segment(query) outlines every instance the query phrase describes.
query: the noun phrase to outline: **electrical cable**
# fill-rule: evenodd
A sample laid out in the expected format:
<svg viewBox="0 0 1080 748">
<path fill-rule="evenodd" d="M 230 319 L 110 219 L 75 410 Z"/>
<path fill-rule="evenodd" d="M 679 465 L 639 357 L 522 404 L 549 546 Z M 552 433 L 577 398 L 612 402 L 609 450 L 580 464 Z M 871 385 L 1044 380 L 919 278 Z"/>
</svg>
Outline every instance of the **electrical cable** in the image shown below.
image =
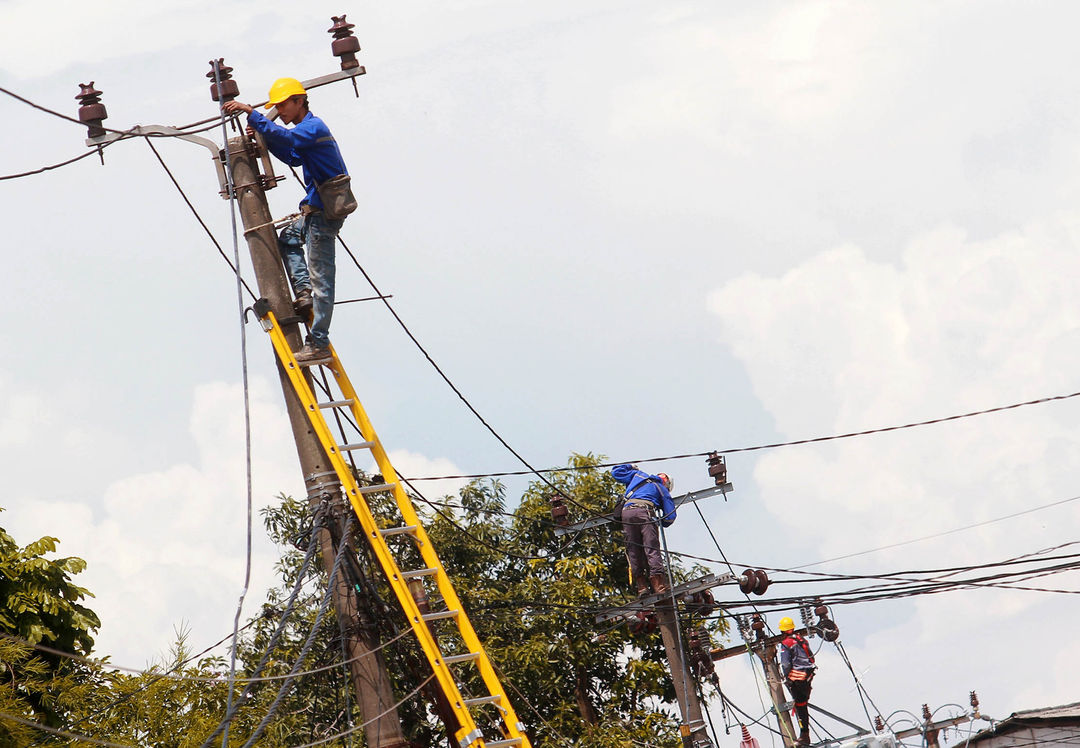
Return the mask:
<svg viewBox="0 0 1080 748">
<path fill-rule="evenodd" d="M 408 327 L 390 302 L 389 297 L 382 293 L 346 242 L 338 235 L 338 240 L 372 289 L 408 337 L 438 374 L 467 408 L 499 443 L 533 474 L 554 491 L 562 493 L 568 501 L 584 509 L 584 506 L 568 495 L 560 490 L 546 478 L 542 471 L 539 471 L 503 438 L 479 412 L 464 395 L 432 357 Z"/>
<path fill-rule="evenodd" d="M 236 195 L 233 180 L 231 154 L 228 144 L 228 134 L 224 109 L 224 98 L 219 99 L 220 124 L 224 143 L 225 165 L 229 200 L 239 324 L 240 329 L 242 383 L 244 410 L 244 434 L 246 493 L 246 546 L 244 583 L 238 599 L 234 620 L 234 637 L 230 651 L 230 666 L 228 684 L 227 711 L 231 711 L 234 695 L 238 633 L 243 606 L 249 588 L 251 577 L 253 508 L 251 416 L 251 412 L 243 281 L 239 268 L 239 250 L 236 214 Z M 216 90 L 220 90 L 221 82 L 220 63 L 215 58 L 212 62 Z M 225 725 L 222 746 L 227 748 L 229 725 Z"/>
<path fill-rule="evenodd" d="M 864 430 L 796 440 L 730 448 L 700 452 L 634 459 L 582 467 L 568 466 L 526 471 L 510 471 L 456 475 L 419 477 L 414 480 L 441 480 L 503 477 L 612 467 L 622 464 L 637 464 L 706 457 L 713 454 L 726 455 L 840 440 L 937 424 L 1006 411 L 1023 407 L 1080 397 L 1079 391 L 1062 395 L 1049 396 L 1011 404 L 921 421 Z"/>
<path fill-rule="evenodd" d="M 312 527 L 304 560 L 297 574 L 297 580 L 289 597 L 278 624 L 253 672 L 256 677 L 260 675 L 268 662 L 271 654 L 285 628 L 286 622 L 291 614 L 308 569 L 315 555 L 317 535 L 320 529 L 325 511 L 325 503 L 320 503 L 313 517 Z M 207 748 L 214 739 L 225 730 L 234 717 L 240 705 L 236 705 L 232 711 L 227 709 L 225 717 L 210 736 L 198 747 Z M 246 698 L 251 695 L 251 684 L 242 692 L 242 698 Z"/>
<path fill-rule="evenodd" d="M 146 142 L 157 158 L 162 167 L 180 194 L 182 198 L 198 222 L 217 249 L 219 253 L 227 263 L 234 274 L 239 275 L 239 266 L 228 257 L 219 243 L 188 197 L 183 189 L 153 144 L 151 139 L 147 138 Z M 257 300 L 257 296 L 248 285 L 246 281 L 242 281 L 244 286 L 252 300 Z M 231 185 L 231 172 L 229 178 Z"/>
<path fill-rule="evenodd" d="M 297 748 L 311 748 L 314 746 L 323 745 L 333 740 L 352 735 L 377 721 L 386 715 L 392 712 L 416 696 L 429 682 L 435 678 L 435 673 L 429 676 L 408 694 L 400 700 L 382 712 L 362 723 L 345 731 L 324 738 L 317 741 L 302 744 L 294 747 Z"/>
<path fill-rule="evenodd" d="M 881 710 L 875 704 L 859 678 L 840 640 L 838 639 L 833 643 L 839 653 L 852 676 L 860 695 L 860 699 L 869 724 L 873 726 L 873 720 L 868 709 L 866 707 L 866 701 L 869 701 L 876 714 L 881 714 Z"/>
<path fill-rule="evenodd" d="M 282 684 L 275 699 L 267 712 L 243 747 L 250 748 L 261 736 L 269 722 L 273 718 L 314 643 L 316 635 L 321 627 L 323 619 L 329 607 L 337 574 L 340 568 L 344 553 L 348 546 L 348 542 L 341 542 L 328 579 L 326 592 L 308 636 L 296 660 L 288 678 Z M 352 524 L 353 515 L 349 514 L 346 524 L 345 533 L 347 533 Z"/>
<path fill-rule="evenodd" d="M 99 153 L 99 150 L 90 150 L 80 155 L 61 162 L 22 172 L 4 175 L 0 176 L 0 181 L 16 179 L 34 175 L 57 169 L 74 163 Z M 102 149 L 107 146 L 101 146 Z"/>
<path fill-rule="evenodd" d="M 87 736 L 69 732 L 50 727 L 37 722 L 4 712 L 0 712 L 0 719 L 8 720 L 31 727 L 44 732 L 61 737 L 110 748 L 136 748 L 138 747 L 98 739 Z"/>
</svg>

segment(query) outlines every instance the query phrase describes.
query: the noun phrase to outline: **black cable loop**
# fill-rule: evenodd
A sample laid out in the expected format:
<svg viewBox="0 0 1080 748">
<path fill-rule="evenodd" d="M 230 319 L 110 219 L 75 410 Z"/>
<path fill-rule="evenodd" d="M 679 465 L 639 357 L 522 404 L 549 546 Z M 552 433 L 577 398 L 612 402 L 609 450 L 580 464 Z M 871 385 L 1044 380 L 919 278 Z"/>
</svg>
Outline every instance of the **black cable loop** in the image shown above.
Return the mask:
<svg viewBox="0 0 1080 748">
<path fill-rule="evenodd" d="M 339 546 L 329 577 L 326 591 L 307 639 L 290 672 L 290 677 L 283 682 L 274 701 L 267 712 L 243 747 L 250 748 L 259 738 L 277 711 L 286 694 L 291 688 L 292 682 L 311 649 L 333 596 L 333 589 L 336 582 L 336 577 L 343 558 L 344 552 L 348 547 L 348 543 L 342 542 Z M 345 526 L 346 534 L 352 524 L 353 516 L 349 514 Z"/>
<path fill-rule="evenodd" d="M 260 675 L 268 662 L 271 654 L 285 628 L 285 624 L 291 614 L 308 569 L 314 557 L 317 546 L 316 538 L 321 526 L 321 517 L 324 512 L 324 506 L 320 505 L 316 510 L 308 546 L 304 561 L 298 572 L 296 581 L 276 629 L 272 635 L 263 655 L 253 672 L 256 677 Z M 225 717 L 210 736 L 202 742 L 198 748 L 207 748 L 213 740 L 225 730 L 243 704 L 251 695 L 251 684 L 249 683 L 242 693 L 231 711 L 227 710 Z"/>
</svg>

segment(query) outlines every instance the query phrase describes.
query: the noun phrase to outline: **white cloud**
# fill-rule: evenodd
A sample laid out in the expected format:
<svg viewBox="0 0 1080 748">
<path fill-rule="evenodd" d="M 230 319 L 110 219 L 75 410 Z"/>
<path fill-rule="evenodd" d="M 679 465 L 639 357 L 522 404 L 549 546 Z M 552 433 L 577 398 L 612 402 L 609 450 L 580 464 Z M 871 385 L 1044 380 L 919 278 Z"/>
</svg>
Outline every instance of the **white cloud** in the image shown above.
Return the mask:
<svg viewBox="0 0 1080 748">
<path fill-rule="evenodd" d="M 843 246 L 818 254 L 779 277 L 742 276 L 712 294 L 709 305 L 723 323 L 722 338 L 746 367 L 756 394 L 785 437 L 796 438 L 889 425 L 1075 391 L 1075 372 L 1080 369 L 1080 308 L 1070 279 L 1080 277 L 1080 259 L 1074 251 L 1075 216 L 1063 216 L 984 241 L 974 241 L 952 227 L 926 233 L 910 243 L 897 263 L 870 261 L 859 247 Z M 897 433 L 770 452 L 759 459 L 753 477 L 776 521 L 827 558 L 974 523 L 1077 494 L 1080 453 L 1073 419 L 1079 408 L 1069 401 Z M 871 662 L 890 699 L 918 693 L 905 658 L 912 651 L 972 672 L 1007 710 L 1024 707 L 1014 689 L 999 685 L 1035 677 L 1033 665 L 995 646 L 1001 638 L 1031 628 L 1064 605 L 1060 599 L 1031 592 L 983 591 L 921 598 L 904 608 L 908 612 L 879 632 L 847 630 L 862 660 Z M 1080 531 L 1080 518 L 1071 504 L 1009 521 L 824 567 L 853 573 L 970 564 L 999 560 L 1074 539 Z M 1039 692 L 1050 702 L 1070 699 L 1064 680 Z M 1075 573 L 1040 580 L 1046 587 L 1075 587 Z M 921 685 L 930 704 L 959 698 Z M 984 653 L 991 651 L 1001 676 L 983 668 Z"/>
<path fill-rule="evenodd" d="M 116 479 L 107 486 L 99 503 L 51 500 L 48 489 L 38 484 L 4 514 L 4 526 L 18 529 L 17 540 L 24 543 L 46 534 L 60 538 L 59 554 L 79 556 L 88 561 L 88 568 L 75 581 L 96 595 L 87 604 L 103 619 L 95 652 L 112 655 L 116 664 L 140 666 L 167 652 L 177 626 L 190 627 L 193 646 L 201 647 L 230 633 L 236 602 L 243 584 L 245 561 L 246 492 L 242 392 L 238 384 L 215 382 L 195 388 L 190 420 L 190 434 L 197 455 L 193 461 Z M 255 377 L 251 387 L 253 506 L 252 578 L 244 610 L 249 617 L 256 610 L 267 587 L 274 583 L 273 565 L 278 553 L 263 531 L 258 509 L 275 504 L 279 491 L 300 497 L 304 485 L 277 383 Z M 461 470 L 451 462 L 399 450 L 390 457 L 406 475 L 455 474 Z M 433 499 L 456 489 L 464 481 L 445 481 L 424 489 Z"/>
</svg>

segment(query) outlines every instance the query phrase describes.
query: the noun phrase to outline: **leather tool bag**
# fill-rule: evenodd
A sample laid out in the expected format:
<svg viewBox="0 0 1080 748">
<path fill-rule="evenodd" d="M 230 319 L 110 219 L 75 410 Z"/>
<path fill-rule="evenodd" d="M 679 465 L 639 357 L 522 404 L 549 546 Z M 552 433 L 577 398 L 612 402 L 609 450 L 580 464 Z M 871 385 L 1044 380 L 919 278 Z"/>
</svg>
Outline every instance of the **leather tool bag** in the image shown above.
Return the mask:
<svg viewBox="0 0 1080 748">
<path fill-rule="evenodd" d="M 336 176 L 317 185 L 317 190 L 323 205 L 324 216 L 330 220 L 341 220 L 356 210 L 358 205 L 351 189 L 351 177 L 345 174 Z"/>
</svg>

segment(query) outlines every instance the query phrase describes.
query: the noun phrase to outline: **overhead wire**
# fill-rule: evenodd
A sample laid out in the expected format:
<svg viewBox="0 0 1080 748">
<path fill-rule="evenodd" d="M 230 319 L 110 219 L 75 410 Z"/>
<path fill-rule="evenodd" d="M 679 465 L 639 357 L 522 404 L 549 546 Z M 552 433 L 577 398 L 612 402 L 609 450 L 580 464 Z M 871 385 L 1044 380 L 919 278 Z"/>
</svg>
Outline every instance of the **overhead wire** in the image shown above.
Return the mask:
<svg viewBox="0 0 1080 748">
<path fill-rule="evenodd" d="M 60 737 L 109 748 L 136 748 L 138 747 L 99 739 L 55 728 L 5 712 L 0 712 L 0 720 L 9 720 Z"/>
<path fill-rule="evenodd" d="M 230 220 L 233 248 L 233 265 L 235 269 L 236 291 L 240 332 L 242 385 L 243 396 L 246 505 L 246 534 L 244 582 L 238 600 L 234 620 L 234 636 L 230 652 L 230 666 L 228 683 L 227 712 L 231 710 L 233 704 L 239 628 L 243 607 L 250 586 L 252 564 L 253 504 L 251 412 L 245 312 L 243 292 L 244 281 L 240 272 L 239 249 L 236 210 L 236 193 L 233 178 L 231 154 L 224 108 L 225 97 L 219 97 L 219 111 L 221 132 L 225 148 L 223 149 L 230 211 Z M 220 60 L 214 59 L 212 63 L 216 91 L 220 90 L 221 82 Z M 228 747 L 229 727 L 228 722 L 224 728 L 222 744 L 224 748 Z"/>
<path fill-rule="evenodd" d="M 348 548 L 348 542 L 341 542 L 329 576 L 326 592 L 308 636 L 297 658 L 288 678 L 283 683 L 269 709 L 243 747 L 250 748 L 259 738 L 275 714 L 312 647 L 332 598 L 335 583 L 345 552 Z M 344 532 L 347 534 L 352 523 L 353 516 L 349 514 Z"/>
<path fill-rule="evenodd" d="M 314 558 L 317 545 L 315 541 L 325 514 L 325 504 L 320 503 L 315 512 L 304 560 L 297 573 L 297 578 L 275 630 L 271 636 L 262 656 L 253 671 L 255 676 L 261 675 L 262 671 L 266 666 L 279 638 L 284 632 L 287 621 L 291 614 L 308 569 Z M 225 717 L 210 735 L 198 748 L 208 748 L 209 744 L 229 726 L 239 706 L 232 709 L 227 708 Z M 245 698 L 251 694 L 251 687 L 250 683 L 241 696 Z"/>
<path fill-rule="evenodd" d="M 298 745 L 294 748 L 311 748 L 315 746 L 323 745 L 331 741 L 352 735 L 369 726 L 414 698 L 425 686 L 435 678 L 434 672 L 424 680 L 409 693 L 394 704 L 383 711 L 360 724 L 352 727 L 345 731 L 323 738 L 319 740 Z"/>
<path fill-rule="evenodd" d="M 229 258 L 220 244 L 186 194 L 184 190 L 150 139 L 146 138 L 146 142 L 154 154 L 167 175 L 174 185 L 185 203 L 218 251 L 235 275 L 239 275 L 239 266 Z M 246 282 L 242 280 L 243 285 L 252 300 L 259 298 Z"/>
<path fill-rule="evenodd" d="M 1043 404 L 1080 397 L 1080 390 L 1069 394 L 1049 396 L 1006 405 L 915 422 L 830 435 L 749 446 L 742 446 L 691 453 L 641 458 L 580 467 L 568 466 L 522 471 L 513 471 L 420 477 L 415 480 L 440 480 L 503 477 L 598 468 L 608 468 L 627 463 L 638 464 L 707 457 L 713 454 L 726 455 L 847 439 L 937 424 L 991 414 L 1024 407 Z"/>
</svg>

